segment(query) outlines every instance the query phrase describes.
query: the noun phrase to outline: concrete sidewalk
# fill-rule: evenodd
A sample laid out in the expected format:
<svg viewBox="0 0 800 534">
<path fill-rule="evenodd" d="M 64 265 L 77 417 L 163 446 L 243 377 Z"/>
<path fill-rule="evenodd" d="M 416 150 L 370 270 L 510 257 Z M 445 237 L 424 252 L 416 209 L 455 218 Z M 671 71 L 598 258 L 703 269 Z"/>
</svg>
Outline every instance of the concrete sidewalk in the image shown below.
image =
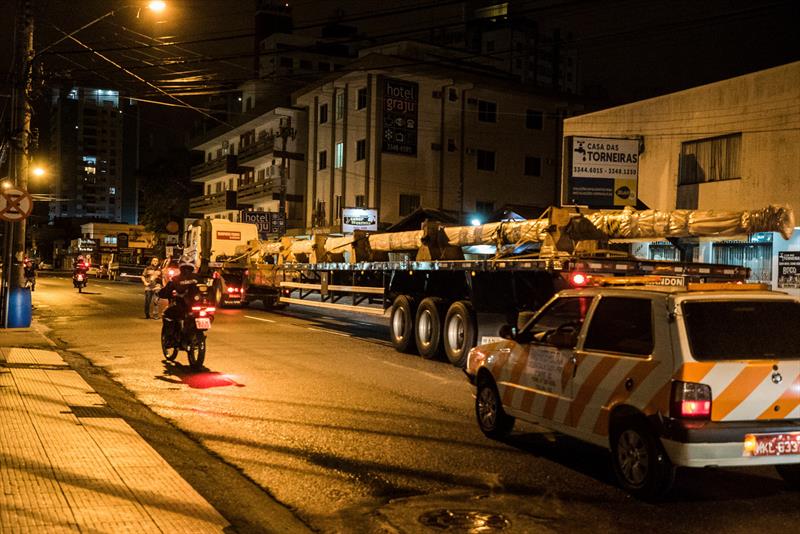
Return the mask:
<svg viewBox="0 0 800 534">
<path fill-rule="evenodd" d="M 229 523 L 200 495 L 143 439 L 103 401 L 99 395 L 49 347 L 47 340 L 33 329 L 0 331 L 0 532 L 222 532 Z"/>
</svg>

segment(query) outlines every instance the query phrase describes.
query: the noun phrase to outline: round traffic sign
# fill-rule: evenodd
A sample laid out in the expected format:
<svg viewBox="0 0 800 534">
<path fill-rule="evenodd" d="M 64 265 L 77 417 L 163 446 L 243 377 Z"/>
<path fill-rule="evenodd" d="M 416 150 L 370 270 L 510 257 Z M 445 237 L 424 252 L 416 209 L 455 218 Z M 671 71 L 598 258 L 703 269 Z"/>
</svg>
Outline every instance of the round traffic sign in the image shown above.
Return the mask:
<svg viewBox="0 0 800 534">
<path fill-rule="evenodd" d="M 10 222 L 17 222 L 29 216 L 33 208 L 33 200 L 30 194 L 26 190 L 14 187 L 9 187 L 4 189 L 0 189 L 0 219 Z"/>
</svg>

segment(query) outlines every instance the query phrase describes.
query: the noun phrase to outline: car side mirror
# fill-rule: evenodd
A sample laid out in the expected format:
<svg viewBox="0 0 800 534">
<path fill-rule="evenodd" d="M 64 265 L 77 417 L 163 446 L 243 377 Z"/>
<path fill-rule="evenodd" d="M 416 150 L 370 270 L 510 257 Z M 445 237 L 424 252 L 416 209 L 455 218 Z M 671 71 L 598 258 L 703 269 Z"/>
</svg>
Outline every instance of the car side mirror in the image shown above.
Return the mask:
<svg viewBox="0 0 800 534">
<path fill-rule="evenodd" d="M 504 339 L 513 339 L 516 332 L 514 327 L 507 324 L 505 324 L 500 327 L 498 335 Z"/>
</svg>

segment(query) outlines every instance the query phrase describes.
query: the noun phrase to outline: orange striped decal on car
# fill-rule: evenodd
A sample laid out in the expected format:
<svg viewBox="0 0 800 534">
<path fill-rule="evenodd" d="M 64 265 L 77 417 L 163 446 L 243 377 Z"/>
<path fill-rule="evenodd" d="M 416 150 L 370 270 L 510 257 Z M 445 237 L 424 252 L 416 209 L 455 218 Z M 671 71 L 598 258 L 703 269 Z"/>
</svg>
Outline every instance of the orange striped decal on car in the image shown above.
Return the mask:
<svg viewBox="0 0 800 534">
<path fill-rule="evenodd" d="M 788 417 L 794 409 L 800 405 L 800 375 L 798 375 L 792 384 L 778 399 L 775 403 L 771 405 L 759 415 L 757 419 L 775 419 Z M 777 405 L 778 410 L 774 410 Z"/>
<path fill-rule="evenodd" d="M 625 403 L 635 390 L 659 364 L 660 362 L 652 360 L 648 360 L 637 363 L 624 378 L 620 380 L 609 397 L 609 398 L 602 407 L 595 425 L 593 432 L 603 436 L 608 435 L 608 427 L 610 410 L 617 405 Z M 630 379 L 634 383 L 630 390 L 626 386 L 626 382 Z"/>
<path fill-rule="evenodd" d="M 601 360 L 591 371 L 570 404 L 567 416 L 565 423 L 576 427 L 582 413 L 598 386 L 613 368 L 620 360 L 609 358 L 601 358 Z"/>
<path fill-rule="evenodd" d="M 716 395 L 712 392 L 713 397 L 712 408 L 712 420 L 719 421 L 723 419 L 745 400 L 764 379 L 771 373 L 772 362 L 758 365 L 754 364 L 749 365 L 743 369 L 723 391 Z"/>
<path fill-rule="evenodd" d="M 517 359 L 511 370 L 510 376 L 508 380 L 511 384 L 520 384 L 522 374 L 527 364 L 530 357 L 530 350 L 527 350 L 527 347 L 523 345 L 517 345 L 512 348 L 513 353 L 517 351 L 523 352 Z M 505 389 L 502 402 L 506 405 L 511 405 L 515 389 L 511 387 Z M 526 349 L 524 352 L 520 350 L 522 348 Z"/>
</svg>

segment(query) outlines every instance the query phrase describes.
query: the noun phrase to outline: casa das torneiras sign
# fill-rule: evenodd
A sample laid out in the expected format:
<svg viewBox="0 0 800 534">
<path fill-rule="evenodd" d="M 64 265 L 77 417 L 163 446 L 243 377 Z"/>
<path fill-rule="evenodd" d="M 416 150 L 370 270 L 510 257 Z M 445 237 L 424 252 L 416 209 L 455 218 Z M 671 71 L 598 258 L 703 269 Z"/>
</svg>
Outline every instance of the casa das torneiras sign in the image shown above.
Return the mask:
<svg viewBox="0 0 800 534">
<path fill-rule="evenodd" d="M 417 83 L 384 77 L 382 87 L 382 110 L 383 118 L 382 139 L 382 152 L 406 155 L 417 155 L 417 140 L 419 93 L 419 88 Z"/>
<path fill-rule="evenodd" d="M 285 221 L 281 214 L 276 212 L 257 212 L 241 211 L 241 222 L 246 223 L 255 224 L 258 229 L 259 238 L 266 239 L 271 235 L 283 235 L 285 232 Z"/>
<path fill-rule="evenodd" d="M 569 188 L 569 202 L 599 208 L 635 206 L 637 202 L 639 143 L 638 139 L 627 139 L 572 137 Z"/>
</svg>

